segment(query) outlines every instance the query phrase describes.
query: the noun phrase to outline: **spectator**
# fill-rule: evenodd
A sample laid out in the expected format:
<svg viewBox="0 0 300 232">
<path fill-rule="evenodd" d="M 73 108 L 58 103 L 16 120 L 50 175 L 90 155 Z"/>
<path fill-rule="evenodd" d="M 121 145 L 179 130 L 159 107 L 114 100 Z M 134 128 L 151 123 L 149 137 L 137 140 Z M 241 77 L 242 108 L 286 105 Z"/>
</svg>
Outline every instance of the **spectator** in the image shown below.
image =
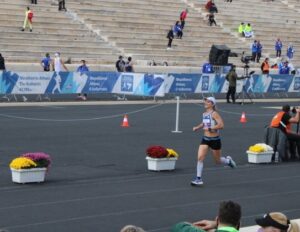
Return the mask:
<svg viewBox="0 0 300 232">
<path fill-rule="evenodd" d="M 32 23 L 33 13 L 29 7 L 27 7 L 27 9 L 25 13 L 25 17 L 23 25 L 23 29 L 22 27 L 21 31 L 26 31 L 24 30 L 28 27 L 30 28 L 30 32 L 32 32 Z"/>
<path fill-rule="evenodd" d="M 203 64 L 202 71 L 202 73 L 214 73 L 213 67 L 210 63 L 206 62 Z"/>
<path fill-rule="evenodd" d="M 37 0 L 31 0 L 32 5 L 33 4 L 37 4 Z"/>
<path fill-rule="evenodd" d="M 128 72 L 134 72 L 133 64 L 132 57 L 128 57 L 128 60 L 125 65 L 125 71 Z"/>
<path fill-rule="evenodd" d="M 185 20 L 187 16 L 188 12 L 188 9 L 186 9 L 182 11 L 180 15 L 180 19 L 182 31 L 184 28 L 185 24 Z"/>
<path fill-rule="evenodd" d="M 231 4 L 232 0 L 225 0 L 225 2 L 230 2 Z"/>
<path fill-rule="evenodd" d="M 287 57 L 291 60 L 293 57 L 295 51 L 292 44 L 290 43 L 287 49 Z"/>
<path fill-rule="evenodd" d="M 86 61 L 85 60 L 81 60 L 81 65 L 77 68 L 77 72 L 88 72 L 89 70 L 89 69 L 86 64 Z"/>
<path fill-rule="evenodd" d="M 198 221 L 193 223 L 183 222 L 177 224 L 172 227 L 171 232 L 203 232 L 211 230 L 213 230 L 217 232 L 219 231 L 226 232 L 238 232 L 240 226 L 241 214 L 241 207 L 239 204 L 232 201 L 225 201 L 220 203 L 218 214 L 215 220 L 204 220 Z"/>
<path fill-rule="evenodd" d="M 132 225 L 126 225 L 126 226 L 122 228 L 120 232 L 145 232 L 142 228 Z"/>
<path fill-rule="evenodd" d="M 212 4 L 209 10 L 210 13 L 218 13 L 218 10 L 215 4 L 216 3 L 212 3 Z"/>
<path fill-rule="evenodd" d="M 259 218 L 255 220 L 257 224 L 257 225 L 261 226 L 261 229 L 258 231 L 265 232 L 271 232 L 269 231 L 276 232 L 288 232 L 286 231 L 293 232 L 299 232 L 300 230 L 299 226 L 296 222 L 292 222 L 283 214 L 279 212 L 273 212 L 266 214 L 261 218 Z"/>
<path fill-rule="evenodd" d="M 281 53 L 283 45 L 279 37 L 275 43 L 276 58 L 277 57 L 281 57 Z"/>
<path fill-rule="evenodd" d="M 0 54 L 0 71 L 5 71 L 6 69 L 5 64 L 5 60 L 1 53 Z"/>
<path fill-rule="evenodd" d="M 254 41 L 251 48 L 252 56 L 251 60 L 254 62 L 256 59 L 258 47 L 257 46 L 257 40 L 254 40 Z"/>
<path fill-rule="evenodd" d="M 279 129 L 285 133 L 290 144 L 296 143 L 298 154 L 299 159 L 300 157 L 300 135 L 292 132 L 292 129 L 291 124 L 295 124 L 299 123 L 300 114 L 300 110 L 298 107 L 296 110 L 295 115 L 293 118 L 290 114 L 290 106 L 288 105 L 284 105 L 281 111 L 276 114 L 272 119 L 270 125 L 270 127 Z M 294 150 L 290 149 L 291 153 L 291 158 L 295 160 L 296 155 Z M 291 148 L 295 146 L 290 146 L 290 148 Z"/>
<path fill-rule="evenodd" d="M 173 27 L 173 32 L 175 36 L 176 34 L 177 38 L 181 39 L 183 35 L 182 28 L 180 24 L 179 25 L 179 21 L 176 21 L 175 25 Z"/>
<path fill-rule="evenodd" d="M 256 58 L 256 62 L 259 63 L 261 57 L 262 51 L 262 46 L 259 40 L 257 42 L 257 51 Z"/>
<path fill-rule="evenodd" d="M 85 60 L 81 60 L 81 64 L 77 69 L 76 71 L 81 73 L 85 72 L 89 72 L 89 69 L 87 65 L 86 66 L 86 62 Z M 83 100 L 83 101 L 87 100 L 87 94 L 85 93 L 83 94 L 79 93 L 77 97 L 78 100 Z"/>
<path fill-rule="evenodd" d="M 208 0 L 206 4 L 205 3 L 205 8 L 208 12 L 211 7 L 213 3 L 213 1 L 212 0 Z"/>
<path fill-rule="evenodd" d="M 208 22 L 211 27 L 213 23 L 214 24 L 216 25 L 214 26 L 217 26 L 216 22 L 214 18 L 214 13 L 210 13 L 206 16 L 208 17 Z"/>
<path fill-rule="evenodd" d="M 65 6 L 65 0 L 58 0 L 58 4 L 59 8 L 58 6 L 58 11 L 63 11 L 61 10 L 67 11 L 66 7 Z"/>
<path fill-rule="evenodd" d="M 45 56 L 41 61 L 41 63 L 40 63 L 43 68 L 43 70 L 47 72 L 50 71 L 51 60 L 50 55 L 49 53 L 46 53 Z"/>
<path fill-rule="evenodd" d="M 60 54 L 58 51 L 56 54 L 55 52 L 55 57 L 52 61 L 52 69 L 53 71 L 58 72 L 62 71 L 62 68 L 64 68 L 67 72 L 68 70 L 60 56 Z"/>
<path fill-rule="evenodd" d="M 296 74 L 296 70 L 295 70 L 294 66 L 291 61 L 289 61 L 288 65 L 290 73 L 290 74 L 295 75 Z"/>
<path fill-rule="evenodd" d="M 245 36 L 244 32 L 245 28 L 245 25 L 242 21 L 238 28 L 238 32 L 240 36 L 244 37 Z"/>
<path fill-rule="evenodd" d="M 250 38 L 254 36 L 254 31 L 253 33 L 252 27 L 250 23 L 249 23 L 245 26 L 244 31 L 244 35 L 246 38 Z"/>
<path fill-rule="evenodd" d="M 231 103 L 229 99 L 229 98 L 231 95 L 232 103 L 235 104 L 236 84 L 237 80 L 241 79 L 243 79 L 238 77 L 235 68 L 235 66 L 233 65 L 229 73 L 226 75 L 226 79 L 229 83 L 229 85 L 228 90 L 226 95 L 227 103 Z"/>
<path fill-rule="evenodd" d="M 119 56 L 119 58 L 115 65 L 117 70 L 117 72 L 124 72 L 125 70 L 125 61 L 123 60 L 123 56 Z"/>
<path fill-rule="evenodd" d="M 261 70 L 263 74 L 269 74 L 270 67 L 269 62 L 269 58 L 265 58 L 265 59 L 261 66 Z"/>
<path fill-rule="evenodd" d="M 168 33 L 167 35 L 168 41 L 169 39 L 168 43 L 167 50 L 171 49 L 173 38 L 174 40 L 174 35 L 172 27 L 171 28 Z"/>
<path fill-rule="evenodd" d="M 279 74 L 289 74 L 290 70 L 289 66 L 288 65 L 288 61 L 286 61 L 283 63 L 284 64 L 280 66 L 279 70 Z"/>
</svg>

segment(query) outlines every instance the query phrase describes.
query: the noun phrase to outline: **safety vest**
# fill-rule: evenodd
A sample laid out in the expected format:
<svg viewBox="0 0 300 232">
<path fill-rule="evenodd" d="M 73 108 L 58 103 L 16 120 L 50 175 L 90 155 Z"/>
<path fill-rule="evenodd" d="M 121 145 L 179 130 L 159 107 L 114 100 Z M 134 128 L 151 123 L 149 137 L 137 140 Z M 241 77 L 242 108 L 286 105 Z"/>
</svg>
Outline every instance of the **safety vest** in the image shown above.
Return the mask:
<svg viewBox="0 0 300 232">
<path fill-rule="evenodd" d="M 280 125 L 286 129 L 286 133 L 287 132 L 291 131 L 291 124 L 289 123 L 286 125 L 281 121 L 283 116 L 286 112 L 282 111 L 278 112 L 272 119 L 271 124 L 270 122 L 270 127 L 276 128 L 280 127 L 278 126 Z"/>
<path fill-rule="evenodd" d="M 251 32 L 252 31 L 252 27 L 247 25 L 246 24 L 244 31 L 247 32 Z"/>
<path fill-rule="evenodd" d="M 238 31 L 241 35 L 242 34 L 245 28 L 245 26 L 244 25 L 240 25 L 238 29 Z"/>
<path fill-rule="evenodd" d="M 269 68 L 269 63 L 264 61 L 263 63 L 263 67 L 262 71 L 269 71 L 270 66 Z"/>
</svg>

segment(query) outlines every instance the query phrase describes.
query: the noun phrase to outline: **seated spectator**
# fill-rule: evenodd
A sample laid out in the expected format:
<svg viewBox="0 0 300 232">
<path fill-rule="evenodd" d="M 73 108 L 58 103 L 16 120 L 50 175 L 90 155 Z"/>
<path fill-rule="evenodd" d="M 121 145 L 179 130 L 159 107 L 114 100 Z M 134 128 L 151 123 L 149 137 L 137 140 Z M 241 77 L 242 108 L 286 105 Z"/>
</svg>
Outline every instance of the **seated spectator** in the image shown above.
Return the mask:
<svg viewBox="0 0 300 232">
<path fill-rule="evenodd" d="M 254 31 L 253 33 L 252 27 L 250 23 L 249 23 L 245 26 L 244 31 L 244 35 L 246 38 L 250 38 L 254 36 Z"/>
<path fill-rule="evenodd" d="M 245 36 L 244 32 L 245 28 L 245 25 L 242 21 L 238 28 L 238 32 L 240 36 L 244 37 Z"/>
<path fill-rule="evenodd" d="M 289 74 L 290 70 L 289 66 L 288 65 L 288 61 L 285 61 L 279 68 L 279 74 Z"/>
<path fill-rule="evenodd" d="M 261 232 L 271 232 L 269 231 L 276 232 L 288 232 L 286 231 L 293 232 L 299 232 L 300 230 L 299 225 L 295 222 L 291 222 L 287 217 L 287 216 L 279 212 L 273 212 L 266 214 L 261 218 L 259 218 L 255 220 L 257 224 L 258 225 L 262 227 L 258 230 Z"/>
<path fill-rule="evenodd" d="M 211 27 L 213 23 L 214 24 L 216 25 L 214 26 L 217 26 L 216 22 L 214 18 L 214 13 L 210 13 L 206 16 L 208 17 L 208 22 Z"/>
<path fill-rule="evenodd" d="M 202 220 L 194 223 L 182 222 L 177 224 L 172 227 L 171 232 L 204 232 L 210 230 L 215 229 L 216 232 L 220 231 L 225 232 L 238 232 L 240 226 L 241 214 L 241 206 L 237 203 L 230 201 L 225 201 L 220 203 L 218 215 L 215 220 L 212 221 L 208 220 Z"/>
<path fill-rule="evenodd" d="M 142 228 L 132 225 L 126 225 L 126 226 L 122 228 L 120 232 L 145 232 Z"/>
<path fill-rule="evenodd" d="M 212 3 L 211 7 L 209 8 L 209 12 L 212 13 L 218 13 L 218 10 L 215 4 L 216 3 Z"/>
<path fill-rule="evenodd" d="M 176 21 L 175 25 L 173 26 L 173 30 L 174 36 L 177 36 L 177 38 L 181 39 L 183 35 L 182 28 L 180 24 L 179 25 L 179 21 Z"/>
<path fill-rule="evenodd" d="M 213 1 L 212 0 L 208 0 L 206 4 L 205 3 L 205 8 L 208 12 L 211 7 L 213 3 Z"/>
<path fill-rule="evenodd" d="M 202 67 L 202 73 L 214 73 L 213 66 L 213 65 L 208 62 L 205 62 Z"/>
</svg>

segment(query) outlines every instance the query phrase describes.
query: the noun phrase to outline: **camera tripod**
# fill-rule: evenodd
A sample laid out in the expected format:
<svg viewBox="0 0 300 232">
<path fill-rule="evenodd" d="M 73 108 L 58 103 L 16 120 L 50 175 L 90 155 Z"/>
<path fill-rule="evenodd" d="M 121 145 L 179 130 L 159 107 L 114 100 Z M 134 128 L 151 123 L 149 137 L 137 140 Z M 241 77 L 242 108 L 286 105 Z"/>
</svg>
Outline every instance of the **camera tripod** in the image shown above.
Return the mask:
<svg viewBox="0 0 300 232">
<path fill-rule="evenodd" d="M 251 101 L 249 102 L 247 103 L 249 104 L 254 104 L 254 102 L 252 98 L 249 94 L 247 90 L 246 89 L 245 83 L 246 84 L 245 78 L 246 79 L 253 78 L 251 77 L 254 72 L 255 71 L 251 71 L 249 74 L 249 68 L 250 68 L 248 64 L 246 62 L 246 65 L 244 67 L 244 74 L 241 79 L 244 79 L 243 81 L 242 92 L 238 94 L 237 98 L 239 98 L 241 93 L 242 97 L 242 101 L 239 103 L 242 105 L 246 104 L 245 103 L 245 96 Z"/>
</svg>

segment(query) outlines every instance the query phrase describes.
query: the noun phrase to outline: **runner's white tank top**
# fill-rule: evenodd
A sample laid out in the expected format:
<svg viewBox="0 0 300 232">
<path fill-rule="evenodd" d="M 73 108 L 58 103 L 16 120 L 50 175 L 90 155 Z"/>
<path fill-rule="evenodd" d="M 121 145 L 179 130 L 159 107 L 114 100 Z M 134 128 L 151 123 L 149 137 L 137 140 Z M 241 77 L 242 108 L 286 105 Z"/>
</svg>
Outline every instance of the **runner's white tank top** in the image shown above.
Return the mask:
<svg viewBox="0 0 300 232">
<path fill-rule="evenodd" d="M 211 128 L 217 125 L 217 123 L 215 119 L 213 119 L 212 115 L 214 111 L 210 111 L 212 112 L 207 112 L 203 113 L 203 117 L 202 121 L 203 125 L 203 128 Z M 217 132 L 218 132 L 218 130 L 214 131 Z"/>
</svg>

